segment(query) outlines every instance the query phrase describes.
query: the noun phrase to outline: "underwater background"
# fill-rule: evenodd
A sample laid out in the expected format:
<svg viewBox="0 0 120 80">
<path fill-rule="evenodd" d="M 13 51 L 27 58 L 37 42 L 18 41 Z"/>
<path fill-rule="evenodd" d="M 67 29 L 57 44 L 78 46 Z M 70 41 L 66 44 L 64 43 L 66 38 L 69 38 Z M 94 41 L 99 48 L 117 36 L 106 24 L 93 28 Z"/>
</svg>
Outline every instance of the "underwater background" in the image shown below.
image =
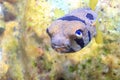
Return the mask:
<svg viewBox="0 0 120 80">
<path fill-rule="evenodd" d="M 0 80 L 120 80 L 120 1 L 118 0 L 0 0 Z M 84 8 L 89 7 L 89 3 L 97 2 L 97 5 L 93 5 L 98 15 L 98 24 L 96 24 L 98 31 L 101 35 L 100 36 L 99 34 L 97 39 L 98 43 L 96 43 L 95 39 L 91 39 L 93 40 L 88 45 L 78 52 L 74 53 L 66 54 L 62 54 L 58 53 L 52 49 L 50 43 L 50 39 L 46 32 L 46 28 L 51 24 L 51 22 L 60 17 L 68 13 L 72 10 L 79 8 Z"/>
</svg>

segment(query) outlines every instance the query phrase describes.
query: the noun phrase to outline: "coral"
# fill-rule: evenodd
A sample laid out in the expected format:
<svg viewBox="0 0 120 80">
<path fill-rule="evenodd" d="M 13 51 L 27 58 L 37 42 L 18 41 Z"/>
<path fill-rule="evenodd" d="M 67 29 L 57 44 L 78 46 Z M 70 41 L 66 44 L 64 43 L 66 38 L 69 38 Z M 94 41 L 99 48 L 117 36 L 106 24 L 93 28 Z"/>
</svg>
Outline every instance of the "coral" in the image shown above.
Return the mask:
<svg viewBox="0 0 120 80">
<path fill-rule="evenodd" d="M 27 28 L 29 28 L 29 27 L 33 29 L 33 30 L 38 36 L 46 34 L 45 33 L 44 31 L 49 24 L 51 20 L 49 13 L 50 13 L 50 5 L 46 2 L 45 1 L 45 0 L 40 1 L 42 0 L 34 1 L 36 0 L 31 0 L 27 2 L 26 10 L 25 15 L 25 19 Z"/>
</svg>

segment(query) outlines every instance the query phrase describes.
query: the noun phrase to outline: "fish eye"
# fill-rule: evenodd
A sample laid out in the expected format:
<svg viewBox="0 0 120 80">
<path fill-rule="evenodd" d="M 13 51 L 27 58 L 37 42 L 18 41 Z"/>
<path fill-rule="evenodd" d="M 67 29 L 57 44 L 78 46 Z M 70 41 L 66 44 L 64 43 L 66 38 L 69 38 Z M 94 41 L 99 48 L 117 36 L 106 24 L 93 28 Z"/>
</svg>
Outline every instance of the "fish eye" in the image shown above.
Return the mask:
<svg viewBox="0 0 120 80">
<path fill-rule="evenodd" d="M 80 28 L 79 30 L 76 30 L 75 34 L 77 38 L 82 38 L 83 34 L 83 32 Z"/>
</svg>

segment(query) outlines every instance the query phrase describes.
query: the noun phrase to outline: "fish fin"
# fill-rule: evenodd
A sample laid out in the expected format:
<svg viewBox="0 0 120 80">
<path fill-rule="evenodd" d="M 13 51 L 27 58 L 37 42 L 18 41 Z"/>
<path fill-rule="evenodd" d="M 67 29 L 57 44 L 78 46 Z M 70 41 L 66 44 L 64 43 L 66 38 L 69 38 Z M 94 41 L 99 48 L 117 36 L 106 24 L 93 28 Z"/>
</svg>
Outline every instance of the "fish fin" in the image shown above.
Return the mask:
<svg viewBox="0 0 120 80">
<path fill-rule="evenodd" d="M 92 10 L 95 10 L 95 8 L 98 2 L 98 0 L 90 0 L 89 5 Z"/>
<path fill-rule="evenodd" d="M 96 43 L 100 44 L 103 43 L 103 35 L 102 31 L 99 30 L 98 25 L 99 27 L 99 22 L 97 20 L 96 25 L 96 29 L 97 35 L 96 33 L 95 39 Z"/>
</svg>

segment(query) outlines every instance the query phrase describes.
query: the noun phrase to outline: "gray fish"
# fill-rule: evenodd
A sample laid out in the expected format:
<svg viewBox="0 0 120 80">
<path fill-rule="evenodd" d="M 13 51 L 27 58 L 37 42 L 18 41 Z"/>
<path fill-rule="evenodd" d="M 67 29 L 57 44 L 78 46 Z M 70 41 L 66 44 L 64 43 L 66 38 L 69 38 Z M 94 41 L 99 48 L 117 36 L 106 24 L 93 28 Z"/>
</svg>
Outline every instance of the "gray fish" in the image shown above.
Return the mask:
<svg viewBox="0 0 120 80">
<path fill-rule="evenodd" d="M 80 50 L 86 46 L 96 34 L 96 29 L 94 25 L 93 25 L 97 17 L 97 14 L 89 8 L 80 8 L 82 9 L 78 9 L 74 10 L 68 14 L 67 14 L 64 16 L 52 22 L 52 24 L 48 27 L 46 31 L 47 31 L 48 35 L 49 35 L 51 40 L 51 44 L 52 48 L 58 52 L 63 53 L 67 53 L 76 52 Z"/>
</svg>

